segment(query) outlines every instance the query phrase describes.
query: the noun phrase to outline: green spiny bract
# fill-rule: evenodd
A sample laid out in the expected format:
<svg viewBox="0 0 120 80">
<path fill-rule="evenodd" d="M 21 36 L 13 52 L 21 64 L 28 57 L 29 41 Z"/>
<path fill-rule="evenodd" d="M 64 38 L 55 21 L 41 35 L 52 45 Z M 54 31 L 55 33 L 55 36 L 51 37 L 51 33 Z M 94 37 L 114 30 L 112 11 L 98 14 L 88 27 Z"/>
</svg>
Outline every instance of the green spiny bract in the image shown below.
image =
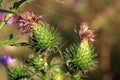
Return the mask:
<svg viewBox="0 0 120 80">
<path fill-rule="evenodd" d="M 37 24 L 39 25 L 35 25 L 33 29 L 33 35 L 31 41 L 30 39 L 30 44 L 32 48 L 35 52 L 39 52 L 37 51 L 42 52 L 48 51 L 47 52 L 55 51 L 59 45 L 60 43 L 61 38 L 59 34 L 55 29 L 51 27 L 47 24 Z"/>
<path fill-rule="evenodd" d="M 69 50 L 66 50 L 68 51 L 64 54 L 67 55 L 65 57 L 67 61 L 66 67 L 67 66 L 69 71 L 72 72 L 76 72 L 80 71 L 87 72 L 92 70 L 93 68 L 94 70 L 95 64 L 96 62 L 93 60 L 95 56 L 96 55 L 92 53 L 94 53 L 92 48 L 89 44 L 88 41 L 82 41 L 80 45 L 79 44 L 75 44 L 72 46 L 71 46 Z"/>
<path fill-rule="evenodd" d="M 8 68 L 8 72 L 9 78 L 11 80 L 28 80 L 30 76 L 27 70 L 21 66 L 19 65 L 13 65 L 15 66 L 11 66 Z"/>
</svg>

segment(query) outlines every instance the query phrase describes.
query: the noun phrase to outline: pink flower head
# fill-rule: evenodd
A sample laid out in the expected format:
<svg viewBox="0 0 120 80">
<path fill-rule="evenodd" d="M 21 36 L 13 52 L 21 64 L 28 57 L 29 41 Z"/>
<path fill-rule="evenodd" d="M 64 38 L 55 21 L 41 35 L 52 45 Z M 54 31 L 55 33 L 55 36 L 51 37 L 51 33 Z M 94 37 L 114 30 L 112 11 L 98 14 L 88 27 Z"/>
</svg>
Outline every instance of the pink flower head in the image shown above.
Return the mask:
<svg viewBox="0 0 120 80">
<path fill-rule="evenodd" d="M 31 32 L 33 28 L 34 25 L 37 24 L 42 23 L 42 16 L 37 16 L 33 14 L 35 13 L 26 12 L 22 14 L 21 14 L 18 19 L 17 22 L 19 26 L 18 28 L 22 34 Z"/>
</svg>

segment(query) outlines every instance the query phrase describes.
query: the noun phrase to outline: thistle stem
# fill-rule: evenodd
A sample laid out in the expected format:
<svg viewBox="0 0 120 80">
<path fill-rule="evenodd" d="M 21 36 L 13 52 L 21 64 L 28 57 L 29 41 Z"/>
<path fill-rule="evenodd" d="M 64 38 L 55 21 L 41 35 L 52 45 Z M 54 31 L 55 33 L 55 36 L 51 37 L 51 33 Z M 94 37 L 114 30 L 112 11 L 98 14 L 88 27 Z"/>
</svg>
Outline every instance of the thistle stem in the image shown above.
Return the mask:
<svg viewBox="0 0 120 80">
<path fill-rule="evenodd" d="M 42 75 L 44 75 L 44 79 L 46 80 L 50 80 L 48 78 L 48 73 L 47 75 L 49 67 L 47 62 L 48 54 L 47 53 L 43 53 L 44 58 L 43 56 L 44 60 L 44 63 L 45 61 L 44 66 L 44 72 L 46 72 Z"/>
<path fill-rule="evenodd" d="M 3 26 L 4 27 L 6 23 L 6 22 L 9 18 L 15 14 L 16 14 L 15 11 L 17 11 L 13 9 L 12 11 L 11 9 L 11 12 L 13 11 L 13 13 L 9 13 L 8 14 L 5 18 L 4 21 L 1 21 L 0 28 L 1 30 Z"/>
<path fill-rule="evenodd" d="M 0 30 L 5 24 L 5 22 L 1 22 L 0 26 Z"/>
<path fill-rule="evenodd" d="M 37 72 L 33 73 L 33 75 L 28 79 L 31 80 L 32 80 L 34 76 L 38 74 L 38 72 Z"/>
</svg>

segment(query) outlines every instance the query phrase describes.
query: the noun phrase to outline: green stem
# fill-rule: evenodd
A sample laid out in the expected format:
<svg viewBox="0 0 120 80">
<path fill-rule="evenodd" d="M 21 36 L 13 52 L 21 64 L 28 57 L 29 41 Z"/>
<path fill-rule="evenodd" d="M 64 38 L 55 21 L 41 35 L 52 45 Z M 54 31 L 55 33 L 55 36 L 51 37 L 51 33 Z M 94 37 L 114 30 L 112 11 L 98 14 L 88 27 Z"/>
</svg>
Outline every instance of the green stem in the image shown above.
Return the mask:
<svg viewBox="0 0 120 80">
<path fill-rule="evenodd" d="M 33 74 L 28 80 L 32 80 L 34 77 L 34 76 L 38 75 L 37 76 L 41 78 L 40 73 L 40 72 L 35 71 L 37 72 L 32 71 L 29 69 L 28 69 L 30 73 L 34 73 Z"/>
<path fill-rule="evenodd" d="M 47 64 L 47 60 L 48 56 L 47 53 L 44 53 L 44 60 L 46 65 L 45 66 L 45 70 L 44 68 L 45 74 L 43 75 L 45 75 L 44 79 L 46 80 L 50 80 L 48 78 L 48 73 L 47 75 L 48 71 L 48 67 L 49 67 Z"/>
<path fill-rule="evenodd" d="M 1 30 L 3 26 L 4 27 L 6 23 L 6 22 L 10 17 L 14 15 L 16 10 L 15 11 L 14 9 L 10 11 L 12 12 L 13 10 L 13 13 L 8 13 L 8 16 L 7 14 L 4 20 L 5 21 L 1 21 L 0 28 Z"/>
<path fill-rule="evenodd" d="M 28 79 L 31 80 L 32 80 L 34 76 L 38 74 L 38 72 L 37 72 L 33 73 L 33 75 Z"/>
<path fill-rule="evenodd" d="M 4 22 L 3 20 L 0 25 L 0 29 L 2 29 L 2 27 L 4 27 L 6 23 L 5 21 L 6 21 L 12 16 L 11 13 L 9 13 Z"/>
<path fill-rule="evenodd" d="M 5 24 L 5 22 L 2 22 L 0 26 L 0 30 Z"/>
</svg>

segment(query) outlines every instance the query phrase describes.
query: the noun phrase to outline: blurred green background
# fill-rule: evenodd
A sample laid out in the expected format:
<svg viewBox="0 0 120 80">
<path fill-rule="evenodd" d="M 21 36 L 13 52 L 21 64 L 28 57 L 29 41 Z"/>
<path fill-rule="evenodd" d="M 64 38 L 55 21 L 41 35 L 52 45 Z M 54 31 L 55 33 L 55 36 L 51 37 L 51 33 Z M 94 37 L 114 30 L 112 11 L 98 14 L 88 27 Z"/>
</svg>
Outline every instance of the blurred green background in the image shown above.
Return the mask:
<svg viewBox="0 0 120 80">
<path fill-rule="evenodd" d="M 27 11 L 34 12 L 37 16 L 42 15 L 44 16 L 44 20 L 48 22 L 49 24 L 54 26 L 55 27 L 59 29 L 62 34 L 64 40 L 63 41 L 67 42 L 68 46 L 74 42 L 75 40 L 75 35 L 74 30 L 76 26 L 79 27 L 80 23 L 84 22 L 84 21 L 89 23 L 89 25 L 96 33 L 96 41 L 94 45 L 96 54 L 98 54 L 98 59 L 97 57 L 98 62 L 98 66 L 97 69 L 92 72 L 88 73 L 84 80 L 120 80 L 120 0 L 34 0 L 30 3 L 27 3 L 22 5 L 19 9 L 17 13 L 19 14 Z M 16 58 L 20 60 L 24 59 L 28 54 L 33 53 L 28 47 L 18 47 L 4 46 L 0 46 L 0 51 L 1 53 L 4 51 L 10 54 L 11 56 Z M 9 34 L 13 33 L 14 37 L 20 36 L 21 37 L 19 41 L 27 41 L 27 35 L 21 35 L 18 33 L 16 25 L 12 24 L 14 25 L 7 25 L 1 30 L 0 31 L 0 40 L 4 40 L 8 38 Z M 0 67 L 0 80 L 8 80 L 7 78 L 7 74 L 5 69 L 1 64 Z M 12 5 L 13 0 L 4 0 L 4 7 L 6 8 Z"/>
</svg>

